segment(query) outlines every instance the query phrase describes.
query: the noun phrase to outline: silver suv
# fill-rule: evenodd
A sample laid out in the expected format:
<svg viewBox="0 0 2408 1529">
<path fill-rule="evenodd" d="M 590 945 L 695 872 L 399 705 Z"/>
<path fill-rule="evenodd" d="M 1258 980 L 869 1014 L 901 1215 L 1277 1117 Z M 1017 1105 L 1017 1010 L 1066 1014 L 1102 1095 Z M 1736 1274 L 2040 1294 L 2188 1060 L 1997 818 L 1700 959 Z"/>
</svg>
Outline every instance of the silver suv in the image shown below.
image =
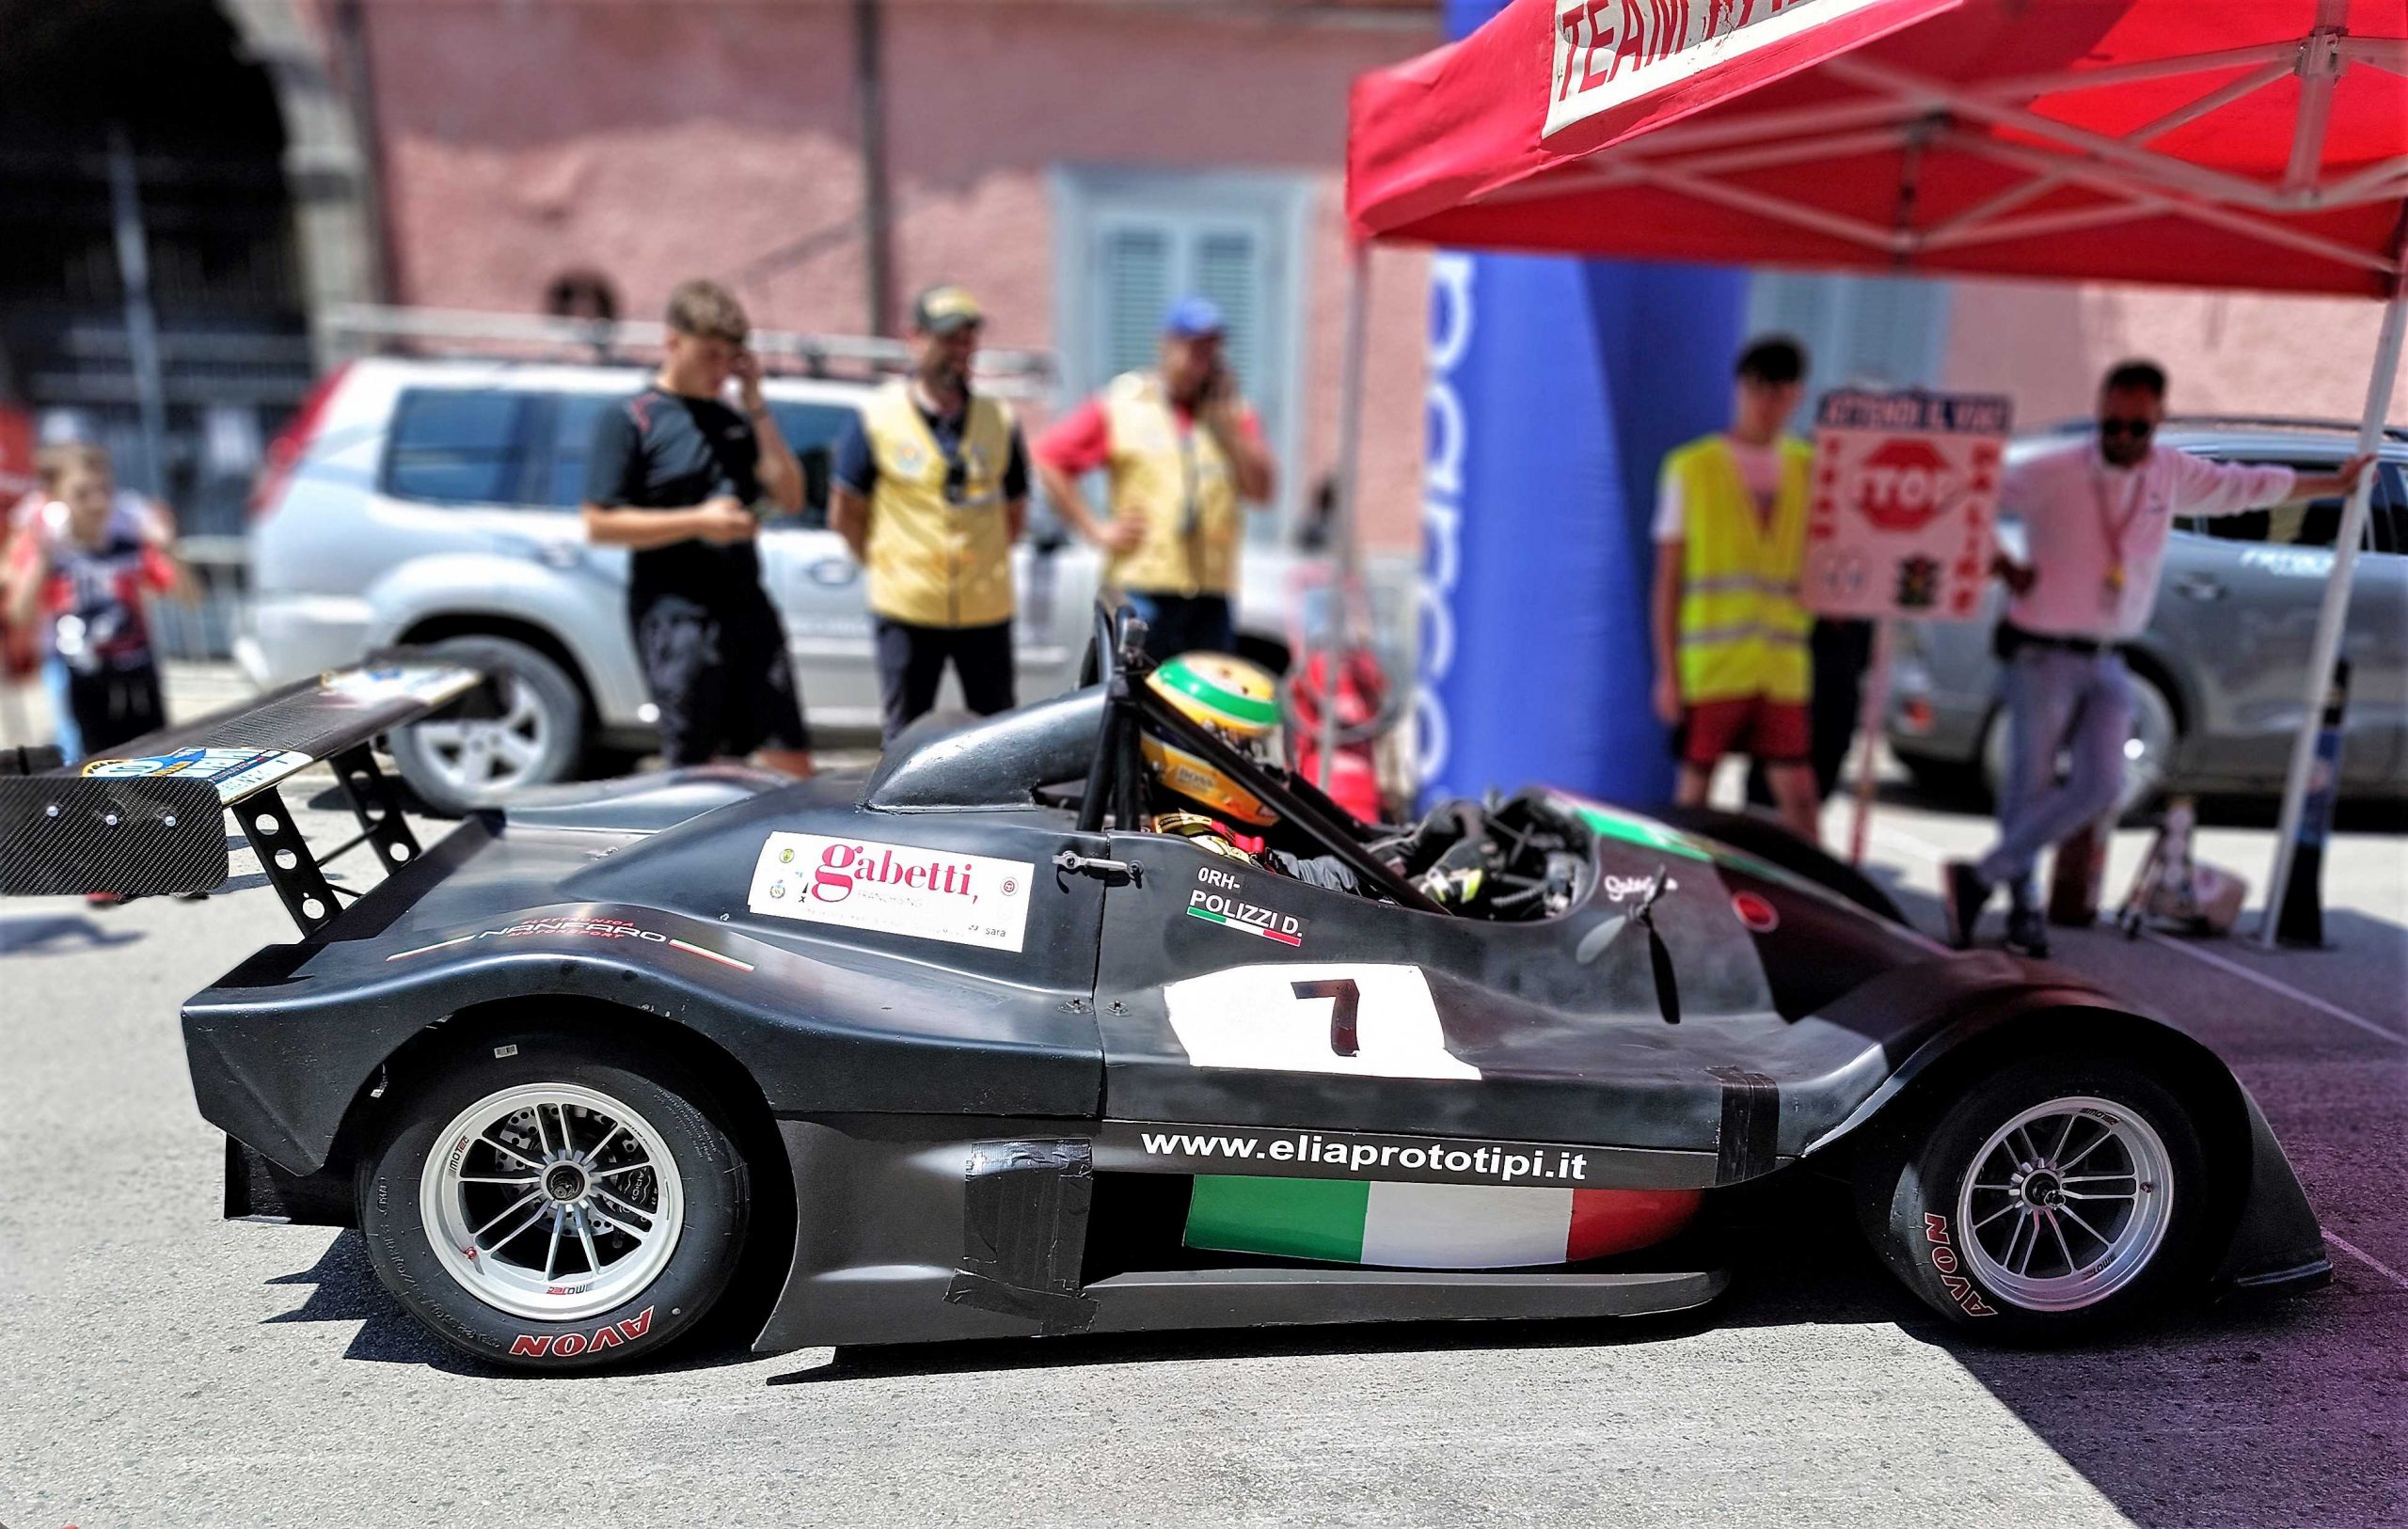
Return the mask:
<svg viewBox="0 0 2408 1529">
<path fill-rule="evenodd" d="M 2299 723 L 2310 645 L 2343 506 L 2339 498 L 2217 519 L 2178 519 L 2166 551 L 2153 620 L 2127 652 L 2136 702 L 2124 806 L 2136 809 L 2162 789 L 2250 795 L 2280 791 Z M 2408 433 L 2391 432 L 2383 447 L 2367 537 L 2361 547 L 2342 649 L 2353 670 L 2342 764 L 2345 789 L 2359 796 L 2408 796 Z M 1990 638 L 2002 600 L 1996 586 L 1979 621 L 1903 624 L 1886 729 L 1891 749 L 1913 775 L 1934 786 L 1983 781 L 1994 792 L 2004 774 L 2005 727 Z M 2336 424 L 2176 417 L 2160 429 L 2158 445 L 2224 461 L 2288 465 L 2308 472 L 2329 471 L 2354 451 L 2354 431 Z M 2091 426 L 2079 422 L 2017 440 L 2008 461 L 2081 440 Z M 2001 535 L 2019 553 L 2020 526 L 2004 522 Z"/>
<path fill-rule="evenodd" d="M 251 679 L 263 686 L 342 666 L 378 646 L 404 641 L 467 650 L 504 675 L 505 714 L 492 722 L 422 724 L 392 739 L 400 770 L 430 806 L 454 811 L 510 790 L 565 779 L 589 762 L 604 769 L 652 748 L 654 719 L 624 612 L 626 552 L 586 544 L 578 515 L 588 446 L 598 412 L 642 387 L 648 373 L 635 367 L 372 356 L 330 372 L 275 446 L 255 497 L 249 544 L 253 603 L 235 654 Z M 832 449 L 871 388 L 867 382 L 772 378 L 764 390 L 809 485 L 803 514 L 766 528 L 760 539 L 764 584 L 783 614 L 809 722 L 826 733 L 874 733 L 879 717 L 873 648 L 861 572 L 825 519 Z M 1098 557 L 1041 528 L 1015 551 L 1018 691 L 1025 701 L 1072 686 L 1101 572 Z M 1281 616 L 1293 554 L 1249 547 L 1240 605 L 1241 649 L 1276 670 L 1288 660 Z"/>
</svg>

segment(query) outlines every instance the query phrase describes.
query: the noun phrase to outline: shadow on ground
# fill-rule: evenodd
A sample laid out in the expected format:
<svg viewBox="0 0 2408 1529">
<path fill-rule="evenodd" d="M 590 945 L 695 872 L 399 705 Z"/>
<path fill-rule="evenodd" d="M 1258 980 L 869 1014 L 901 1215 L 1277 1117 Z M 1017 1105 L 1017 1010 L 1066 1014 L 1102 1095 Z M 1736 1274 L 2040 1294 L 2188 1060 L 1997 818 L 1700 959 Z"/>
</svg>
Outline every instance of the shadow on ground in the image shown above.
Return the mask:
<svg viewBox="0 0 2408 1529">
<path fill-rule="evenodd" d="M 770 1375 L 772 1387 L 1059 1367 L 1185 1363 L 1239 1356 L 1343 1355 L 1643 1346 L 1675 1341 L 1710 1329 L 1887 1325 L 1946 1353 L 2128 1517 L 2144 1525 L 2385 1522 L 2384 1504 L 2402 1501 L 2368 1462 L 2397 1449 L 2400 1365 L 2395 1354 L 2367 1355 L 2364 1335 L 2370 1291 L 2346 1286 L 2303 1297 L 2272 1297 L 2198 1306 L 2107 1341 L 2045 1350 L 1994 1346 L 1933 1316 L 1893 1282 L 1852 1231 L 1846 1206 L 1823 1192 L 1799 1196 L 1795 1213 L 1767 1221 L 1757 1235 L 1781 1252 L 1745 1266 L 1722 1301 L 1695 1312 L 1618 1321 L 1396 1324 L 841 1348 L 826 1363 Z M 1851 1235 L 1832 1237 L 1835 1213 Z"/>
<path fill-rule="evenodd" d="M 494 1379 L 546 1379 L 547 1376 L 502 1369 L 478 1361 L 450 1347 L 408 1315 L 378 1281 L 370 1266 L 363 1237 L 356 1230 L 337 1232 L 315 1264 L 306 1269 L 270 1279 L 267 1285 L 313 1286 L 299 1308 L 264 1319 L 264 1325 L 325 1322 L 357 1322 L 362 1325 L 341 1357 L 355 1361 L 415 1364 L 463 1377 Z M 673 1359 L 648 1367 L 646 1372 L 664 1375 L 753 1361 L 749 1346 L 751 1331 L 729 1331 L 731 1325 L 715 1319 L 692 1341 L 680 1346 Z"/>
<path fill-rule="evenodd" d="M 0 917 L 0 955 L 42 955 L 124 945 L 143 938 L 141 931 L 108 928 L 91 917 L 75 914 L 42 914 Z"/>
<path fill-rule="evenodd" d="M 2384 1298 L 2372 1285 L 2348 1281 L 2321 1294 L 2214 1304 L 2178 1313 L 2107 1342 L 2042 1350 L 1994 1346 L 1934 1317 L 1887 1277 L 1859 1237 L 1830 1234 L 1850 1222 L 1834 1191 L 1815 1188 L 1751 1231 L 1758 1251 L 1722 1301 L 1697 1311 L 1634 1319 L 1565 1322 L 1411 1323 L 843 1348 L 823 1363 L 772 1371 L 764 1383 L 776 1387 L 1098 1366 L 1183 1363 L 1242 1356 L 1295 1356 L 1620 1348 L 1671 1343 L 1711 1329 L 1885 1325 L 1945 1352 L 2133 1521 L 2146 1525 L 2399 1522 L 2399 1397 L 2408 1390 L 2408 1368 L 2391 1346 L 2366 1339 Z M 269 1283 L 313 1287 L 302 1305 L 270 1322 L 359 1322 L 346 1359 L 418 1364 L 467 1379 L 525 1378 L 459 1355 L 408 1317 L 374 1280 L 358 1233 L 338 1233 L 314 1266 Z M 649 1375 L 709 1369 L 752 1361 L 745 1333 L 720 1332 Z"/>
</svg>

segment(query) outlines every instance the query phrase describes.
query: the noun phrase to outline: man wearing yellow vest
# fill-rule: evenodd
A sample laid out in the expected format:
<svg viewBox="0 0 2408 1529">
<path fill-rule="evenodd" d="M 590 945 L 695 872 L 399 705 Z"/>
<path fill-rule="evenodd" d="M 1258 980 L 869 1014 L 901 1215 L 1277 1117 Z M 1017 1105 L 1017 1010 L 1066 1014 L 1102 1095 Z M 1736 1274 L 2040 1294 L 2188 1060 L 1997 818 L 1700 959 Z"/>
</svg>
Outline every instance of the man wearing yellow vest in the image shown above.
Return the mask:
<svg viewBox="0 0 2408 1529">
<path fill-rule="evenodd" d="M 1155 371 L 1125 373 L 1048 430 L 1035 446 L 1038 477 L 1068 525 L 1107 553 L 1104 581 L 1148 623 L 1147 650 L 1159 660 L 1188 651 L 1229 651 L 1235 639 L 1231 597 L 1236 590 L 1244 503 L 1265 501 L 1273 491 L 1274 466 L 1255 414 L 1239 395 L 1224 356 L 1225 320 L 1217 304 L 1193 294 L 1175 303 L 1165 317 Z M 1110 519 L 1099 520 L 1078 486 L 1078 477 L 1099 468 L 1107 472 Z"/>
<path fill-rule="evenodd" d="M 1654 536 L 1657 550 L 1651 620 L 1656 668 L 1654 705 L 1660 721 L 1683 731 L 1677 802 L 1703 805 L 1715 767 L 1726 753 L 1741 750 L 1762 763 L 1784 823 L 1810 842 L 1817 837 L 1817 796 L 1811 763 L 1809 636 L 1813 620 L 1798 598 L 1808 513 L 1812 448 L 1784 431 L 1802 395 L 1803 352 L 1792 339 L 1771 337 L 1751 344 L 1739 358 L 1733 425 L 1671 452 L 1663 465 Z"/>
<path fill-rule="evenodd" d="M 1028 473 L 1025 449 L 1018 426 L 1001 402 L 971 391 L 970 369 L 983 332 L 984 312 L 966 291 L 943 284 L 920 294 L 913 311 L 914 370 L 876 393 L 836 450 L 830 521 L 868 572 L 868 603 L 874 621 L 886 743 L 932 707 L 947 662 L 952 664 L 970 711 L 990 716 L 1014 705 L 1012 545 L 1024 528 Z"/>
</svg>

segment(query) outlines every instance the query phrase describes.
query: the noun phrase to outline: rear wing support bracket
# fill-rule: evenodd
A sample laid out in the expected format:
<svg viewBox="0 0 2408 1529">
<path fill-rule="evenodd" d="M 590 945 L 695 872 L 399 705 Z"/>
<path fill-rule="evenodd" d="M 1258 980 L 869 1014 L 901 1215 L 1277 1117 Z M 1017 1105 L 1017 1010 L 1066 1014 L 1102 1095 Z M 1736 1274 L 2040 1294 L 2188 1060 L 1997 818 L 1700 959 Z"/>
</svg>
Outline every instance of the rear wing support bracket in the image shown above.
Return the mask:
<svg viewBox="0 0 2408 1529">
<path fill-rule="evenodd" d="M 305 938 L 316 935 L 335 917 L 340 906 L 319 860 L 303 839 L 277 787 L 270 787 L 249 796 L 232 809 L 247 840 L 257 853 L 263 873 Z"/>
<path fill-rule="evenodd" d="M 377 764 L 372 748 L 364 742 L 336 756 L 331 762 L 365 840 L 375 847 L 388 875 L 420 858 L 423 849 L 406 821 L 391 779 Z"/>
</svg>

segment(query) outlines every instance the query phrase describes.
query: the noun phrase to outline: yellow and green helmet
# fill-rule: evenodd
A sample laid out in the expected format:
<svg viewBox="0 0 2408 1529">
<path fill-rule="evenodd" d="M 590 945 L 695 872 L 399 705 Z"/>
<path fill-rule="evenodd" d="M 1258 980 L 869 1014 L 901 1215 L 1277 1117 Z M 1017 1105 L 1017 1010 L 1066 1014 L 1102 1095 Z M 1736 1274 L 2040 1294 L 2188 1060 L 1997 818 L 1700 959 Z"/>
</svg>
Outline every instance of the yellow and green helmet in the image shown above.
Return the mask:
<svg viewBox="0 0 2408 1529">
<path fill-rule="evenodd" d="M 1178 655 L 1158 666 L 1148 678 L 1149 686 L 1183 716 L 1224 737 L 1245 752 L 1278 723 L 1275 682 L 1266 670 L 1244 660 L 1222 654 L 1199 652 Z M 1259 828 L 1274 822 L 1274 814 L 1251 792 L 1204 758 L 1149 733 L 1141 738 L 1141 751 L 1164 787 L 1228 819 Z"/>
<path fill-rule="evenodd" d="M 1275 683 L 1267 670 L 1242 658 L 1218 653 L 1196 652 L 1174 656 L 1158 666 L 1148 678 L 1148 686 L 1187 717 L 1240 742 L 1253 742 L 1269 733 L 1279 721 Z"/>
</svg>

